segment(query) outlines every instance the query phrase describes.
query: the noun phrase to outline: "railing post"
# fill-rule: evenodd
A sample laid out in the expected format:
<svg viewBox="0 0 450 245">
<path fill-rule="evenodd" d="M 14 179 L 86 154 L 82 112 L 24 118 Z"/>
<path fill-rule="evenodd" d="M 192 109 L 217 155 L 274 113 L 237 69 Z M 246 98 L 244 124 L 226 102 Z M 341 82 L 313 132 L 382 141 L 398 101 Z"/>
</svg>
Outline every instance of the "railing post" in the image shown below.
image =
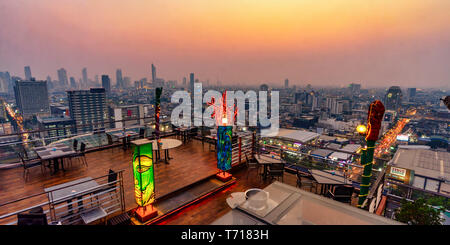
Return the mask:
<svg viewBox="0 0 450 245">
<path fill-rule="evenodd" d="M 257 133 L 253 132 L 252 137 L 252 149 L 251 153 L 252 151 L 252 156 L 255 155 L 256 140 L 256 134 Z"/>
<path fill-rule="evenodd" d="M 119 176 L 120 180 L 120 185 L 121 191 L 120 189 L 121 197 L 121 203 L 122 211 L 125 211 L 125 199 L 124 195 L 123 180 L 123 171 L 121 171 Z"/>
<path fill-rule="evenodd" d="M 238 148 L 239 146 L 239 153 L 238 151 L 239 157 L 239 165 L 241 162 L 241 152 L 242 154 L 241 150 L 242 142 L 242 137 L 237 138 L 239 139 L 239 143 Z"/>
</svg>

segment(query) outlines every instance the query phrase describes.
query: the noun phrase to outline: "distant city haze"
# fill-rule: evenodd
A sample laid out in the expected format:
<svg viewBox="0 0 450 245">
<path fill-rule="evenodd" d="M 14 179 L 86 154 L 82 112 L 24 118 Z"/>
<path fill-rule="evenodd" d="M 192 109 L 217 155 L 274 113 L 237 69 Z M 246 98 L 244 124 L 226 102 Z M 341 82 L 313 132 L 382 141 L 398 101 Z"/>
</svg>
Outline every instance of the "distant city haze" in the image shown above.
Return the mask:
<svg viewBox="0 0 450 245">
<path fill-rule="evenodd" d="M 90 80 L 96 75 L 108 74 L 115 83 L 115 69 L 122 68 L 123 75 L 138 80 L 144 77 L 151 78 L 151 63 L 158 68 L 158 76 L 167 80 L 178 80 L 179 85 L 192 71 L 200 81 L 208 80 L 214 85 L 218 79 L 224 84 L 258 85 L 264 83 L 284 85 L 284 79 L 288 77 L 290 85 L 345 86 L 352 82 L 361 83 L 363 87 L 376 87 L 394 85 L 405 87 L 433 87 L 446 89 L 450 88 L 450 0 L 376 0 L 229 0 L 225 1 L 193 0 L 1 0 L 0 5 L 0 71 L 8 71 L 13 75 L 24 77 L 24 66 L 30 66 L 33 77 L 43 80 L 49 75 L 56 81 L 58 68 L 66 68 L 69 77 L 73 76 L 78 81 L 82 76 L 82 69 L 86 67 Z"/>
</svg>

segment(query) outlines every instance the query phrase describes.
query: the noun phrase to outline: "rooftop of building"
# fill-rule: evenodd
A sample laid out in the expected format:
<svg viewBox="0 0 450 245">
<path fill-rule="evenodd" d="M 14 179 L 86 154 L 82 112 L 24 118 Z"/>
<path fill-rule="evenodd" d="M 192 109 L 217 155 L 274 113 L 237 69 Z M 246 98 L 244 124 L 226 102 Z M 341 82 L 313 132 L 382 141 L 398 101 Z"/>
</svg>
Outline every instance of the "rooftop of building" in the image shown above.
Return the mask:
<svg viewBox="0 0 450 245">
<path fill-rule="evenodd" d="M 447 181 L 450 181 L 450 152 L 443 151 L 439 151 L 427 149 L 423 149 L 399 148 L 391 161 L 391 164 L 398 167 L 402 167 L 408 169 L 414 170 L 416 175 L 420 175 L 439 179 L 443 178 Z"/>
<path fill-rule="evenodd" d="M 72 121 L 74 120 L 69 117 L 57 117 L 53 116 L 49 117 L 42 117 L 38 116 L 37 119 L 38 122 L 43 123 L 47 123 L 64 122 Z"/>
</svg>

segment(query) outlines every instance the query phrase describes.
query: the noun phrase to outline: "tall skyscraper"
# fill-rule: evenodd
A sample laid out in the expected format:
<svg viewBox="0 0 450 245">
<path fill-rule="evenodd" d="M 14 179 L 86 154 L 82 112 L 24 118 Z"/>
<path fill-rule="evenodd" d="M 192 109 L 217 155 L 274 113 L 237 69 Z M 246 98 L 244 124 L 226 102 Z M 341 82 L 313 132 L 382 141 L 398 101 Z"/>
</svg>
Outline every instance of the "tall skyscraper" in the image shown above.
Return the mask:
<svg viewBox="0 0 450 245">
<path fill-rule="evenodd" d="M 285 85 L 284 83 L 285 89 L 287 89 L 289 88 L 289 80 L 287 79 L 285 79 Z"/>
<path fill-rule="evenodd" d="M 351 95 L 355 95 L 360 94 L 361 86 L 361 84 L 351 83 L 349 86 L 349 91 Z"/>
<path fill-rule="evenodd" d="M 7 72 L 0 73 L 0 79 L 4 78 L 3 79 L 5 85 L 6 91 L 9 95 L 10 94 L 14 93 L 14 84 L 10 75 L 9 72 L 5 71 Z"/>
<path fill-rule="evenodd" d="M 70 87 L 73 88 L 77 88 L 77 86 L 76 81 L 74 77 L 70 77 Z"/>
<path fill-rule="evenodd" d="M 408 101 L 412 102 L 416 94 L 416 88 L 409 88 L 408 87 L 407 92 Z"/>
<path fill-rule="evenodd" d="M 24 117 L 30 117 L 34 115 L 38 115 L 47 116 L 50 114 L 50 110 L 48 94 L 47 83 L 46 81 L 15 81 L 15 86 L 14 88 L 16 103 L 19 109 Z"/>
<path fill-rule="evenodd" d="M 108 75 L 102 75 L 101 77 L 102 83 L 102 87 L 104 88 L 107 95 L 110 95 L 111 90 L 110 85 L 110 79 Z"/>
<path fill-rule="evenodd" d="M 0 72 L 0 93 L 7 93 L 8 91 L 8 83 L 4 77 L 4 73 L 2 72 Z"/>
<path fill-rule="evenodd" d="M 76 129 L 76 133 L 84 132 L 88 132 L 94 129 L 99 128 L 104 128 L 105 126 L 104 118 L 106 117 L 106 92 L 104 88 L 92 88 L 89 90 L 75 90 L 67 92 L 68 96 L 70 116 L 75 121 Z"/>
<path fill-rule="evenodd" d="M 386 94 L 384 99 L 384 103 L 386 110 L 391 110 L 398 111 L 399 107 L 400 109 L 402 98 L 402 92 L 399 86 L 393 86 L 389 88 Z"/>
<path fill-rule="evenodd" d="M 69 86 L 68 85 L 68 79 L 66 70 L 63 68 L 62 68 L 57 71 L 58 75 L 58 79 L 59 79 L 60 86 L 65 87 Z"/>
<path fill-rule="evenodd" d="M 83 68 L 82 71 L 82 76 L 83 82 L 82 86 L 88 87 L 89 84 L 87 72 L 87 68 Z"/>
<path fill-rule="evenodd" d="M 116 87 L 119 88 L 123 88 L 123 82 L 122 73 L 121 69 L 117 69 L 116 72 Z"/>
<path fill-rule="evenodd" d="M 24 69 L 25 76 L 25 80 L 30 81 L 31 81 L 32 76 L 30 66 L 25 66 Z"/>
<path fill-rule="evenodd" d="M 131 78 L 129 77 L 124 77 L 122 83 L 122 88 L 126 88 L 131 87 Z"/>
<path fill-rule="evenodd" d="M 186 87 L 186 83 L 187 81 L 186 77 L 183 77 L 183 84 L 182 82 L 183 87 Z"/>
<path fill-rule="evenodd" d="M 194 90 L 194 84 L 195 82 L 194 73 L 190 73 L 190 86 L 189 91 L 191 94 L 191 96 L 193 96 Z"/>
<path fill-rule="evenodd" d="M 11 80 L 11 76 L 10 76 L 9 72 L 0 72 L 0 81 L 2 89 L 1 89 L 3 93 L 13 93 L 14 91 L 14 85 Z"/>
<path fill-rule="evenodd" d="M 152 75 L 152 83 L 155 83 L 156 81 L 156 77 L 157 79 L 156 74 L 156 66 L 155 68 L 154 64 L 151 65 Z"/>
</svg>

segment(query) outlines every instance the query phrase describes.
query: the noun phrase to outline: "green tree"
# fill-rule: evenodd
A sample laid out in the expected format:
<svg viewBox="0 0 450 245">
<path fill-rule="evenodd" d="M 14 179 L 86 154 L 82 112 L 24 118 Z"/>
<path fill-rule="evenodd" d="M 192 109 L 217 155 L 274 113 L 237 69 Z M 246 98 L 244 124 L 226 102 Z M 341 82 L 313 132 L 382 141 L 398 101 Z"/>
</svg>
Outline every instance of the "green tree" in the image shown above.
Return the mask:
<svg viewBox="0 0 450 245">
<path fill-rule="evenodd" d="M 427 203 L 424 199 L 420 198 L 412 202 L 410 202 L 403 199 L 400 209 L 396 213 L 396 220 L 400 222 L 406 223 L 412 225 L 442 225 L 443 220 L 440 215 L 443 210 L 439 210 L 434 208 Z"/>
</svg>

